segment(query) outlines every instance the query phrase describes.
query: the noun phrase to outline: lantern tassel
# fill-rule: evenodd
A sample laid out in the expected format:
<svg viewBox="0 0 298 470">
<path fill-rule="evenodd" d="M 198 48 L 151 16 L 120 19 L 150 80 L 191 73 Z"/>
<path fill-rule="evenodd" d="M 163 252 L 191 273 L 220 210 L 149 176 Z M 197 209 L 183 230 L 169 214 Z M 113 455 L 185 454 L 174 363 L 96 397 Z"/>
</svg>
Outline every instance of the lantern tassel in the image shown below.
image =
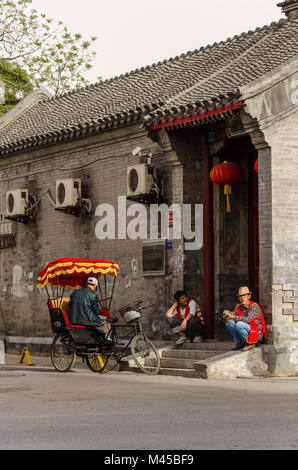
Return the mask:
<svg viewBox="0 0 298 470">
<path fill-rule="evenodd" d="M 226 195 L 226 212 L 229 213 L 231 212 L 230 206 L 229 195 L 231 195 L 232 189 L 233 188 L 229 185 L 225 185 L 224 188 L 224 195 Z"/>
</svg>

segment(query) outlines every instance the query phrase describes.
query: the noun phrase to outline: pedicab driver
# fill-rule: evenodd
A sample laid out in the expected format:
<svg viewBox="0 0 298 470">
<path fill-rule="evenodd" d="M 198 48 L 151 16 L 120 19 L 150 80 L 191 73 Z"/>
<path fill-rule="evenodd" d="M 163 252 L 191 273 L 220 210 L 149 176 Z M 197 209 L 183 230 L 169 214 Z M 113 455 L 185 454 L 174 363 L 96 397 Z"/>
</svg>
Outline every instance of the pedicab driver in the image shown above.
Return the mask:
<svg viewBox="0 0 298 470">
<path fill-rule="evenodd" d="M 98 315 L 100 308 L 98 298 L 95 292 L 98 285 L 98 280 L 93 277 L 89 277 L 85 287 L 73 291 L 70 297 L 69 306 L 71 310 L 71 323 L 86 326 L 95 327 L 99 333 L 103 333 L 107 335 L 109 331 L 108 322 L 106 321 L 106 317 Z"/>
</svg>

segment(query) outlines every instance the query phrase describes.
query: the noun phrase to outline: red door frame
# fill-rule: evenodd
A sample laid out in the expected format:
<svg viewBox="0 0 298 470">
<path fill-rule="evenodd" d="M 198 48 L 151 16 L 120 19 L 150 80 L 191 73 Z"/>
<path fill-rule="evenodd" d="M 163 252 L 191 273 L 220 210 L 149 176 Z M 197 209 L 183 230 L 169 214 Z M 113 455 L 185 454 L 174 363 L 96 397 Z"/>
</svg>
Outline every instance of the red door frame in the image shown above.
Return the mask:
<svg viewBox="0 0 298 470">
<path fill-rule="evenodd" d="M 214 339 L 215 335 L 214 314 L 215 316 L 214 307 L 215 309 L 214 294 L 214 234 L 213 211 L 213 185 L 210 179 L 209 175 L 213 165 L 213 158 L 210 154 L 210 148 L 208 138 L 208 132 L 205 128 L 202 133 L 203 174 L 203 196 L 204 200 L 203 209 L 203 268 L 204 290 L 204 313 L 206 321 L 206 339 Z"/>
</svg>

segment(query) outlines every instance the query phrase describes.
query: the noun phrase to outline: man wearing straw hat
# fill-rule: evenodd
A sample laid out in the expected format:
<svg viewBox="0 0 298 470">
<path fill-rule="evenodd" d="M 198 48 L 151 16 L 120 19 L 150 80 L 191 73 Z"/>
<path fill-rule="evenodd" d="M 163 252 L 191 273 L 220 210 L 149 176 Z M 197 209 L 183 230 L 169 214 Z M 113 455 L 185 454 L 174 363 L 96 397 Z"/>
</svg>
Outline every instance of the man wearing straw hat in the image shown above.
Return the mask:
<svg viewBox="0 0 298 470">
<path fill-rule="evenodd" d="M 98 298 L 95 292 L 98 285 L 98 280 L 93 277 L 89 277 L 85 287 L 80 289 L 74 290 L 70 298 L 69 306 L 71 309 L 71 320 L 72 324 L 95 327 L 99 333 L 107 334 L 109 331 L 105 317 L 99 315 L 100 308 Z"/>
<path fill-rule="evenodd" d="M 239 287 L 238 294 L 239 304 L 237 304 L 233 312 L 226 309 L 223 313 L 223 318 L 228 329 L 237 343 L 234 349 L 248 350 L 254 347 L 263 341 L 263 339 L 267 337 L 264 317 L 260 307 L 257 303 L 251 300 L 251 295 L 252 293 L 247 286 Z"/>
</svg>

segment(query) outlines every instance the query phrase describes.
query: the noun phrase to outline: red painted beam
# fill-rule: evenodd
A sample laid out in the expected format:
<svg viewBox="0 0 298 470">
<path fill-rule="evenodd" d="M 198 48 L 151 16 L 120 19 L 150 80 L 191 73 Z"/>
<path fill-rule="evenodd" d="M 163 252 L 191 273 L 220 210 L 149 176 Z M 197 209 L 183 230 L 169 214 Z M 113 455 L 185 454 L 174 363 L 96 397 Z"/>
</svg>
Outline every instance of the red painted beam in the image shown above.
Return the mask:
<svg viewBox="0 0 298 470">
<path fill-rule="evenodd" d="M 156 130 L 177 125 L 198 121 L 210 117 L 215 116 L 219 114 L 225 113 L 243 108 L 244 104 L 241 102 L 235 103 L 229 106 L 225 106 L 211 111 L 209 111 L 203 114 L 190 116 L 178 119 L 178 118 L 173 121 L 167 121 L 157 124 L 151 124 L 149 127 L 150 130 Z"/>
</svg>

